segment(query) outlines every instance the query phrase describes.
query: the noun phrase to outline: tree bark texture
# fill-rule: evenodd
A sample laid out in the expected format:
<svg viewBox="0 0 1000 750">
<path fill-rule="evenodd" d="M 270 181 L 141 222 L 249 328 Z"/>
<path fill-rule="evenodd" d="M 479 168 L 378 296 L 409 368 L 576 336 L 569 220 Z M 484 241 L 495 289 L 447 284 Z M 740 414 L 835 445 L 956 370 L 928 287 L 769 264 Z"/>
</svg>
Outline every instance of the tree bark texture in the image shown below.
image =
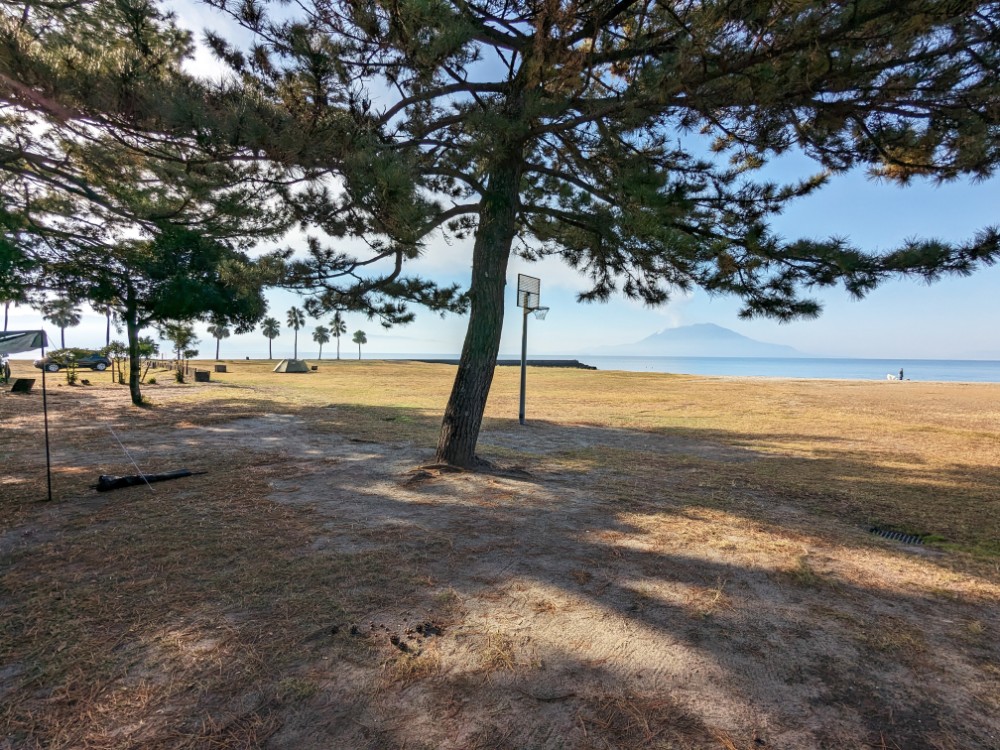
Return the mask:
<svg viewBox="0 0 1000 750">
<path fill-rule="evenodd" d="M 137 303 L 133 289 L 130 284 L 126 289 L 125 312 L 129 358 L 129 383 L 130 397 L 133 404 L 137 406 L 143 406 L 140 384 L 141 378 L 141 365 L 139 347 L 139 332 Z"/>
<path fill-rule="evenodd" d="M 437 451 L 436 461 L 462 467 L 473 467 L 477 462 L 475 450 L 498 356 L 504 312 L 504 293 L 508 260 L 515 233 L 521 166 L 518 162 L 497 166 L 490 174 L 489 185 L 483 196 L 474 248 L 470 292 L 470 318 L 456 377 L 443 420 Z"/>
</svg>

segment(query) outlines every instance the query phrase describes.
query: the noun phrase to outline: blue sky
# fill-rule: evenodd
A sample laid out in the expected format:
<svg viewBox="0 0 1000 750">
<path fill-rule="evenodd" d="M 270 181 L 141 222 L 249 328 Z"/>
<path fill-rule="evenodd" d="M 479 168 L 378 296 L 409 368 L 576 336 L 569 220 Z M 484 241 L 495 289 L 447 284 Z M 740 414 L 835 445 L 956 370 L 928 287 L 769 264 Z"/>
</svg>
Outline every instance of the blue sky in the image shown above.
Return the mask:
<svg viewBox="0 0 1000 750">
<path fill-rule="evenodd" d="M 501 352 L 513 354 L 520 350 L 520 316 L 513 296 L 518 271 L 542 278 L 542 302 L 552 309 L 545 321 L 530 320 L 531 354 L 582 354 L 592 347 L 637 341 L 666 327 L 711 322 L 763 341 L 786 344 L 816 356 L 891 358 L 1000 358 L 1000 267 L 988 268 L 970 277 L 951 277 L 931 285 L 909 280 L 888 282 L 861 301 L 852 300 L 842 289 L 826 290 L 819 296 L 825 307 L 819 319 L 781 324 L 767 320 L 741 321 L 737 316 L 740 304 L 735 298 L 711 297 L 700 291 L 680 296 L 656 310 L 619 298 L 605 304 L 579 304 L 574 297 L 587 283 L 554 258 L 533 265 L 516 258 L 511 261 L 508 278 L 508 303 Z M 874 249 L 891 247 L 908 237 L 921 236 L 955 240 L 970 238 L 976 229 L 1000 221 L 1000 178 L 978 184 L 916 185 L 905 188 L 873 183 L 858 173 L 835 178 L 829 186 L 796 204 L 775 225 L 786 237 L 844 235 L 863 247 Z M 387 330 L 360 315 L 347 315 L 348 331 L 365 330 L 369 340 L 365 353 L 456 353 L 460 350 L 466 318 L 452 315 L 445 318 L 420 310 L 414 324 Z M 470 243 L 448 245 L 437 239 L 418 263 L 421 273 L 442 282 L 468 283 Z M 67 331 L 68 345 L 97 346 L 104 342 L 104 319 L 88 313 L 79 327 Z M 222 345 L 222 357 L 266 356 L 267 342 L 260 334 L 228 338 Z M 301 302 L 293 293 L 270 292 L 271 313 L 283 322 L 287 308 Z M 11 309 L 11 328 L 35 328 L 43 324 L 38 313 L 26 308 Z M 299 352 L 315 353 L 310 331 L 321 321 L 309 320 L 300 335 Z M 292 332 L 287 330 L 274 343 L 275 356 L 291 356 Z M 203 330 L 201 353 L 214 354 L 214 343 Z M 343 351 L 357 355 L 354 345 L 344 341 Z M 51 336 L 59 332 L 47 325 Z"/>
<path fill-rule="evenodd" d="M 507 313 L 500 352 L 514 355 L 520 348 L 520 315 L 514 300 L 517 273 L 525 272 L 542 278 L 542 303 L 552 308 L 545 321 L 530 321 L 531 354 L 581 354 L 600 345 L 635 342 L 667 327 L 712 322 L 759 340 L 789 345 L 815 356 L 927 359 L 972 358 L 1000 359 L 1000 267 L 988 268 L 968 278 L 951 277 L 931 285 L 912 280 L 890 281 L 859 302 L 838 288 L 816 295 L 825 306 L 819 319 L 780 324 L 768 320 L 740 321 L 738 299 L 709 296 L 698 289 L 654 310 L 618 297 L 605 304 L 579 304 L 574 297 L 587 283 L 554 258 L 532 265 L 514 257 L 509 267 Z M 833 178 L 825 188 L 795 204 L 773 224 L 786 238 L 844 236 L 867 250 L 888 249 L 911 237 L 931 237 L 954 241 L 966 240 L 984 226 L 1000 224 L 1000 177 L 980 183 L 916 184 L 904 188 L 873 182 L 858 172 Z M 363 329 L 369 339 L 365 352 L 455 354 L 460 350 L 467 320 L 459 315 L 443 318 L 419 309 L 415 323 L 387 330 L 360 315 L 347 315 L 348 331 Z M 468 284 L 472 243 L 446 243 L 437 237 L 415 267 L 423 275 L 443 283 Z M 69 346 L 100 346 L 104 340 L 104 318 L 88 312 L 79 327 L 66 331 Z M 222 343 L 222 357 L 267 356 L 267 341 L 258 333 L 229 338 Z M 772 176 L 791 180 L 807 176 L 815 167 L 804 157 L 788 157 L 770 169 Z M 59 334 L 32 309 L 12 308 L 10 328 L 47 328 L 52 336 Z M 202 28 L 218 17 L 209 9 L 184 3 L 182 21 L 192 28 Z M 283 322 L 288 308 L 302 302 L 293 294 L 277 291 L 270 292 L 271 314 Z M 299 353 L 314 353 L 311 330 L 322 321 L 309 320 L 299 336 Z M 287 330 L 274 343 L 275 356 L 291 356 L 293 334 Z M 201 354 L 214 355 L 214 342 L 202 328 Z M 207 53 L 201 49 L 194 64 L 204 71 L 214 67 Z M 357 356 L 357 348 L 348 341 L 342 349 Z"/>
</svg>

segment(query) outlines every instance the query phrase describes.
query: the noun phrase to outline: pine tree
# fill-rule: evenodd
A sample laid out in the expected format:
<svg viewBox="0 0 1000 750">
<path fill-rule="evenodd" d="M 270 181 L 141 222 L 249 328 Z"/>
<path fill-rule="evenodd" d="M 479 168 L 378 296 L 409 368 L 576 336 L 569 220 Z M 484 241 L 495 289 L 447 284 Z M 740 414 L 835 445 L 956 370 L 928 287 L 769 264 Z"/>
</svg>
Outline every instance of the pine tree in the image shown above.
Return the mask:
<svg viewBox="0 0 1000 750">
<path fill-rule="evenodd" d="M 802 287 L 840 285 L 859 297 L 890 276 L 904 273 L 931 279 L 948 272 L 967 273 L 998 256 L 998 233 L 987 228 L 963 246 L 913 239 L 880 254 L 853 247 L 845 240 L 782 239 L 769 229 L 769 220 L 794 199 L 820 189 L 829 174 L 861 167 L 884 180 L 980 178 L 992 174 L 1000 155 L 1000 62 L 996 3 L 916 0 L 658 3 L 521 0 L 472 4 L 450 0 L 336 1 L 304 6 L 305 17 L 272 21 L 263 3 L 221 3 L 245 26 L 262 34 L 251 57 L 215 36 L 211 44 L 259 93 L 293 112 L 309 148 L 291 159 L 318 177 L 331 169 L 344 180 L 340 193 L 318 179 L 299 207 L 314 225 L 333 235 L 364 234 L 376 251 L 371 259 L 313 246 L 311 260 L 297 268 L 305 285 L 325 285 L 312 299 L 319 309 L 359 309 L 404 319 L 407 301 L 457 302 L 455 291 L 405 279 L 403 269 L 438 228 L 455 237 L 474 235 L 469 324 L 438 447 L 438 461 L 474 466 L 475 448 L 499 348 L 507 264 L 512 251 L 528 259 L 558 256 L 592 280 L 581 300 L 604 300 L 617 291 L 652 304 L 664 303 L 673 291 L 698 287 L 743 298 L 746 316 L 765 315 L 783 320 L 818 314 L 819 304 L 800 295 Z M 778 185 L 756 175 L 770 158 L 790 150 L 802 151 L 817 162 L 817 172 L 795 184 Z M 368 263 L 389 262 L 392 272 L 358 279 Z"/>
<path fill-rule="evenodd" d="M 141 404 L 139 334 L 143 327 L 172 318 L 200 317 L 206 313 L 225 314 L 241 333 L 256 323 L 265 310 L 260 285 L 276 277 L 279 258 L 272 255 L 255 264 L 246 252 L 255 238 L 281 233 L 288 220 L 267 207 L 271 197 L 258 179 L 270 169 L 261 162 L 235 158 L 223 140 L 190 137 L 209 112 L 217 130 L 225 129 L 227 93 L 200 84 L 185 73 L 181 64 L 192 51 L 191 36 L 152 4 L 96 0 L 92 3 L 22 4 L 18 13 L 0 20 L 0 176 L 3 240 L 23 262 L 37 269 L 36 286 L 69 293 L 115 312 L 127 328 L 130 353 L 130 393 L 134 403 Z"/>
</svg>

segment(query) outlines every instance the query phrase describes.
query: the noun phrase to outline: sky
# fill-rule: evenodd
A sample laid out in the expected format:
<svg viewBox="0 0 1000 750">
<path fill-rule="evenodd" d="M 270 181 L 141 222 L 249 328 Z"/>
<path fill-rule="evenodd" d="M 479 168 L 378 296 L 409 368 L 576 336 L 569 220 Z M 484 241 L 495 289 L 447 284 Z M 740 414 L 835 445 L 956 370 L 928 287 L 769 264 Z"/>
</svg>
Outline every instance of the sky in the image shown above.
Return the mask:
<svg viewBox="0 0 1000 750">
<path fill-rule="evenodd" d="M 820 318 L 781 324 L 768 319 L 740 320 L 740 301 L 732 297 L 713 297 L 700 290 L 675 295 L 667 304 L 653 309 L 619 297 L 602 304 L 579 304 L 575 298 L 588 282 L 555 258 L 532 264 L 512 257 L 508 272 L 507 299 L 501 355 L 516 355 L 520 350 L 522 316 L 514 298 L 518 272 L 540 277 L 542 304 L 551 308 L 544 321 L 529 319 L 529 356 L 581 355 L 604 346 L 635 342 L 669 327 L 711 322 L 760 341 L 788 345 L 813 356 L 907 359 L 1000 359 L 1000 267 L 987 268 L 969 277 L 949 277 L 930 285 L 914 280 L 889 281 L 859 301 L 838 287 L 812 295 L 824 305 Z M 834 177 L 826 187 L 792 205 L 772 225 L 788 239 L 842 237 L 867 250 L 889 249 L 912 237 L 965 241 L 985 226 L 1000 225 L 1000 177 L 978 183 L 958 182 L 937 186 L 924 181 L 905 187 L 870 181 L 861 171 Z M 368 341 L 361 354 L 421 354 L 458 355 L 468 319 L 461 315 L 439 316 L 417 307 L 417 321 L 388 330 L 358 314 L 347 314 L 348 335 L 341 343 L 341 357 L 359 354 L 350 338 L 355 330 L 365 330 Z M 447 243 L 438 236 L 410 270 L 441 283 L 469 284 L 472 241 Z M 293 334 L 284 324 L 286 312 L 293 305 L 301 307 L 301 298 L 282 290 L 269 291 L 270 314 L 282 322 L 282 335 L 273 342 L 275 357 L 292 356 Z M 85 309 L 82 324 L 65 332 L 68 346 L 98 347 L 104 344 L 105 319 Z M 267 357 L 267 341 L 260 333 L 253 333 L 222 340 L 222 358 Z M 792 180 L 809 175 L 816 167 L 804 157 L 789 156 L 770 167 L 770 176 Z M 10 309 L 10 329 L 44 327 L 55 341 L 60 333 L 36 311 L 23 307 Z M 315 357 L 317 348 L 310 336 L 315 326 L 330 321 L 309 319 L 299 334 L 299 356 Z M 208 8 L 187 6 L 181 20 L 195 30 L 213 22 Z M 199 324 L 201 357 L 214 356 L 215 342 Z M 203 49 L 193 64 L 208 71 L 213 64 Z M 323 357 L 332 356 L 334 344 L 328 344 Z"/>
</svg>

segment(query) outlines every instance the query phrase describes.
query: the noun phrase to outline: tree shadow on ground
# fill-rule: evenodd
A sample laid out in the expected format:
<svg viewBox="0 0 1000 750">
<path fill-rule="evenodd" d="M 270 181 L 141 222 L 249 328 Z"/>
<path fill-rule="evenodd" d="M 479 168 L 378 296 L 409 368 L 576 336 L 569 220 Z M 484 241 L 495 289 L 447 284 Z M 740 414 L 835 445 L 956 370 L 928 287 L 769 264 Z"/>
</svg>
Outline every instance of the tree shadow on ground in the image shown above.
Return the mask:
<svg viewBox="0 0 1000 750">
<path fill-rule="evenodd" d="M 426 413 L 336 406 L 328 415 L 263 400 L 215 411 L 205 425 L 184 407 L 122 432 L 127 445 L 146 437 L 142 460 L 182 459 L 212 472 L 155 497 L 136 487 L 105 499 L 65 487 L 66 508 L 85 502 L 85 511 L 47 520 L 55 530 L 39 545 L 29 523 L 13 529 L 19 545 L 4 551 L 8 605 L 4 631 L 17 646 L 5 656 L 0 691 L 17 696 L 12 747 L 43 745 L 122 747 L 415 747 L 470 748 L 821 747 L 978 748 L 996 746 L 996 603 L 965 586 L 935 593 L 924 559 L 909 560 L 829 514 L 817 519 L 812 506 L 748 480 L 736 487 L 689 480 L 712 465 L 725 477 L 766 457 L 699 439 L 698 433 L 663 436 L 604 430 L 588 443 L 641 454 L 624 470 L 603 468 L 599 456 L 563 462 L 564 443 L 586 428 L 544 425 L 551 450 L 514 449 L 496 429 L 483 436 L 535 470 L 532 479 L 463 474 L 416 478 L 408 471 L 432 455 L 399 431 L 394 442 L 362 442 L 378 424 L 425 426 Z M 104 631 L 97 693 L 82 701 L 71 687 L 87 675 L 55 670 L 47 652 L 68 641 L 71 657 L 92 631 Z M 811 460 L 766 456 L 794 474 L 836 463 L 839 473 L 869 478 L 867 458 L 845 452 Z M 80 446 L 74 460 L 110 463 L 116 445 Z M 59 735 L 44 712 L 88 726 L 88 735 Z M 651 457 L 658 453 L 697 472 L 666 475 Z M 645 468 L 642 498 L 623 499 L 636 466 Z M 882 491 L 908 490 L 911 478 L 902 473 L 879 478 Z M 955 474 L 984 487 L 996 477 L 966 474 Z M 31 626 L 31 614 L 42 611 L 42 628 Z"/>
</svg>

